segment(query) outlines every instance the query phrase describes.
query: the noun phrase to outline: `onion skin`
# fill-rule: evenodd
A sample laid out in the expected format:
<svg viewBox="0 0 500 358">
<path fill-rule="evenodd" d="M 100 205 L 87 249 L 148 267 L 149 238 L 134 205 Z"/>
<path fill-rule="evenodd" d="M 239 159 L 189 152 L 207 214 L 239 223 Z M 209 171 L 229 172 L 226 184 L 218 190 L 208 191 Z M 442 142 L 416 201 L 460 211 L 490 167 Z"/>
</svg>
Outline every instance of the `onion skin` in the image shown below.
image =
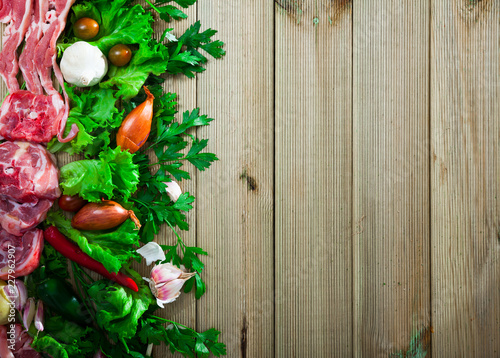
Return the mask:
<svg viewBox="0 0 500 358">
<path fill-rule="evenodd" d="M 75 228 L 81 230 L 104 230 L 113 228 L 123 223 L 129 218 L 135 223 L 137 228 L 141 226 L 139 221 L 132 210 L 127 210 L 117 203 L 109 200 L 104 200 L 98 203 L 88 203 L 72 218 L 71 225 Z"/>
<path fill-rule="evenodd" d="M 66 195 L 62 195 L 58 200 L 58 204 L 61 209 L 65 211 L 71 212 L 75 212 L 79 211 L 82 207 L 88 203 L 88 202 L 79 196 L 77 195 L 72 196 Z"/>
<path fill-rule="evenodd" d="M 147 88 L 145 85 L 144 89 L 147 96 L 146 100 L 135 108 L 126 116 L 119 129 L 116 137 L 117 143 L 123 151 L 128 150 L 132 153 L 134 153 L 142 147 L 146 141 L 150 133 L 153 115 L 153 105 L 154 97 Z"/>
</svg>

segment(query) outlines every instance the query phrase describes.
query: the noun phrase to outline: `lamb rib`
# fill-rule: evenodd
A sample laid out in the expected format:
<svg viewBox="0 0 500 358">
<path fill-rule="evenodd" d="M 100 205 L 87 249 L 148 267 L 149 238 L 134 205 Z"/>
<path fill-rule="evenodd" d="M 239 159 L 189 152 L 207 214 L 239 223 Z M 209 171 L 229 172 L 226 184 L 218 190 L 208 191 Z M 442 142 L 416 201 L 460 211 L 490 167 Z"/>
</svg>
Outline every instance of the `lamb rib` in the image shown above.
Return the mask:
<svg viewBox="0 0 500 358">
<path fill-rule="evenodd" d="M 63 91 L 64 97 L 64 110 L 60 112 L 58 118 L 60 125 L 57 137 L 60 142 L 67 142 L 73 139 L 78 132 L 78 128 L 74 123 L 70 132 L 66 138 L 63 138 L 66 124 L 69 112 L 69 99 L 65 90 L 63 76 L 56 61 L 57 55 L 56 43 L 58 38 L 64 30 L 68 13 L 75 0 L 48 0 L 47 13 L 45 15 L 45 19 L 48 19 L 44 26 L 48 26 L 34 51 L 34 58 L 35 67 L 39 75 L 41 83 L 45 90 L 50 95 L 54 95 L 59 93 L 54 89 L 51 74 L 52 76 L 52 69 Z M 45 3 L 47 0 L 40 0 Z"/>
<path fill-rule="evenodd" d="M 32 11 L 33 0 L 19 0 L 17 1 L 3 1 L 0 13 L 0 21 L 4 23 L 8 23 L 3 35 L 3 49 L 0 55 L 0 73 L 7 85 L 9 92 L 13 93 L 19 90 L 19 83 L 17 79 L 17 75 L 19 71 L 19 67 L 17 53 L 17 49 L 23 41 L 30 22 Z"/>
<path fill-rule="evenodd" d="M 31 23 L 26 34 L 26 40 L 24 48 L 19 58 L 19 66 L 25 80 L 27 89 L 35 94 L 40 95 L 44 94 L 41 82 L 35 67 L 34 58 L 35 50 L 38 43 L 42 37 L 43 33 L 42 19 L 48 11 L 48 0 L 43 1 L 35 0 L 34 3 L 31 19 Z"/>
</svg>

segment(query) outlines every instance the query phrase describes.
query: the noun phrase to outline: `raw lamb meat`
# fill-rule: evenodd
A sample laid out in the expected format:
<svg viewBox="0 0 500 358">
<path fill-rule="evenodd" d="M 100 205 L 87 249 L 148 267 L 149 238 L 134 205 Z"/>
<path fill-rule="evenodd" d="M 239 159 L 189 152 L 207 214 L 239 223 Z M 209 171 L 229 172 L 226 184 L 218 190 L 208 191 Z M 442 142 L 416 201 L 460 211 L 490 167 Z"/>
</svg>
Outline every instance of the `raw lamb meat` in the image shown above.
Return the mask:
<svg viewBox="0 0 500 358">
<path fill-rule="evenodd" d="M 6 199 L 0 199 L 0 227 L 1 227 L 12 235 L 21 236 L 25 232 L 35 227 L 43 221 L 45 220 L 48 211 L 52 206 L 54 202 L 53 200 L 39 200 L 36 204 L 30 203 L 18 203 L 18 202 Z"/>
<path fill-rule="evenodd" d="M 30 203 L 35 204 L 43 199 L 54 200 L 58 198 L 61 194 L 58 183 L 59 171 L 56 165 L 54 156 L 50 153 L 41 145 L 27 142 L 15 141 L 17 142 L 5 142 L 0 145 L 0 197 L 4 199 L 16 201 L 22 203 Z"/>
<path fill-rule="evenodd" d="M 13 354 L 9 348 L 9 344 L 8 340 L 7 331 L 8 331 L 7 326 L 0 325 L 0 358 L 14 358 Z"/>
<path fill-rule="evenodd" d="M 48 143 L 56 133 L 60 142 L 67 142 L 73 139 L 78 133 L 78 128 L 74 123 L 67 137 L 63 138 L 69 111 L 69 100 L 65 90 L 63 77 L 56 61 L 56 43 L 66 24 L 66 18 L 74 0 L 37 0 L 34 7 L 29 5 L 29 11 L 23 5 L 32 4 L 32 0 L 16 0 L 8 3 L 4 1 L 0 13 L 0 20 L 6 22 L 10 21 L 8 28 L 16 28 L 14 35 L 9 34 L 8 38 L 17 38 L 17 34 L 26 34 L 26 44 L 18 65 L 16 56 L 11 58 L 10 54 L 15 52 L 9 51 L 6 46 L 0 55 L 0 70 L 9 87 L 10 95 L 5 99 L 0 112 L 0 136 L 9 140 L 27 140 L 42 143 Z M 22 71 L 29 91 L 20 91 L 16 77 L 19 66 Z M 54 87 L 52 80 L 52 69 L 63 92 L 64 99 Z M 13 17 L 8 14 L 21 12 L 13 10 L 24 8 L 23 18 L 19 20 L 20 15 Z M 15 79 L 16 87 L 10 77 Z M 10 62 L 16 64 L 9 67 Z"/>
<path fill-rule="evenodd" d="M 0 21 L 4 23 L 9 23 L 4 32 L 3 37 L 3 49 L 0 55 L 0 73 L 6 82 L 9 92 L 13 93 L 19 90 L 19 83 L 16 76 L 17 76 L 19 68 L 17 54 L 17 50 L 23 40 L 30 23 L 32 11 L 33 0 L 18 0 L 16 1 L 3 1 L 0 13 Z"/>
<path fill-rule="evenodd" d="M 69 100 L 64 87 L 64 79 L 56 60 L 57 49 L 56 44 L 58 38 L 64 30 L 68 13 L 75 0 L 40 0 L 43 3 L 48 1 L 48 10 L 45 16 L 45 22 L 44 26 L 48 26 L 34 51 L 34 61 L 35 67 L 39 75 L 41 83 L 45 90 L 50 95 L 54 95 L 59 93 L 54 89 L 52 81 L 52 69 L 63 91 L 65 107 L 58 118 L 59 122 L 59 127 L 58 140 L 61 142 L 67 142 L 74 138 L 78 132 L 78 128 L 74 123 L 70 132 L 66 138 L 63 138 L 65 128 L 69 112 Z"/>
<path fill-rule="evenodd" d="M 19 65 L 26 83 L 27 89 L 35 94 L 43 95 L 43 88 L 35 68 L 34 57 L 35 49 L 43 34 L 42 19 L 48 11 L 48 0 L 35 0 L 31 19 L 31 23 L 26 35 L 26 40 L 24 48 L 19 58 Z"/>
<path fill-rule="evenodd" d="M 48 96 L 33 93 L 29 91 L 21 90 L 7 96 L 1 108 L 0 115 L 0 135 L 9 140 L 25 140 L 38 143 L 48 143 L 59 131 L 60 117 L 65 110 L 65 104 L 61 97 L 58 93 Z"/>
<path fill-rule="evenodd" d="M 5 280 L 11 279 L 13 277 L 18 277 L 25 276 L 33 272 L 38 266 L 40 261 L 40 257 L 43 249 L 43 231 L 39 229 L 30 230 L 22 236 L 18 236 L 12 235 L 5 231 L 0 229 L 0 279 Z M 13 248 L 15 251 L 14 256 L 15 268 L 13 273 L 9 274 L 9 249 Z"/>
<path fill-rule="evenodd" d="M 31 346 L 33 339 L 23 328 L 20 324 L 15 324 L 14 329 L 14 334 L 15 340 L 14 347 L 14 351 L 10 351 L 7 336 L 9 327 L 5 326 L 0 326 L 0 358 L 42 358 L 41 354 L 34 350 Z"/>
</svg>

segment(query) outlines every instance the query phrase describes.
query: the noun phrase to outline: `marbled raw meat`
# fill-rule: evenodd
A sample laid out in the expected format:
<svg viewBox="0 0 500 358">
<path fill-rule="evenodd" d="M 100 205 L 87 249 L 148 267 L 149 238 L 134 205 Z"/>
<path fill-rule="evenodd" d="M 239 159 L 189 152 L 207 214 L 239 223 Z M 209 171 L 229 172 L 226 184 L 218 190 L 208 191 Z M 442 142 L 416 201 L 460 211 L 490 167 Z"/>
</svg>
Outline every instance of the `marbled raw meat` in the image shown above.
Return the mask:
<svg viewBox="0 0 500 358">
<path fill-rule="evenodd" d="M 40 200 L 45 199 L 54 200 L 58 198 L 61 194 L 58 183 L 59 171 L 56 165 L 54 156 L 41 145 L 33 143 L 17 141 L 13 142 L 7 142 L 0 144 L 0 198 L 16 201 L 20 203 L 31 203 L 35 204 Z"/>
<path fill-rule="evenodd" d="M 38 266 L 39 264 L 44 242 L 43 237 L 43 231 L 39 229 L 34 229 L 27 232 L 22 236 L 16 236 L 8 233 L 7 231 L 0 229 L 0 279 L 5 280 L 9 280 L 13 277 L 19 277 L 28 275 L 34 271 Z M 12 254 L 12 248 L 14 251 L 14 259 L 9 259 L 9 254 Z M 13 261 L 15 265 L 13 270 L 10 266 Z M 14 272 L 9 273 L 9 269 Z"/>
<path fill-rule="evenodd" d="M 19 90 L 19 83 L 17 79 L 19 68 L 17 51 L 23 40 L 30 24 L 31 16 L 32 12 L 33 0 L 21 0 L 7 1 L 3 0 L 0 12 L 0 21 L 8 24 L 3 33 L 3 48 L 0 54 L 0 74 L 4 79 L 7 85 L 9 92 L 13 93 Z"/>
<path fill-rule="evenodd" d="M 48 211 L 55 201 L 46 199 L 40 200 L 35 204 L 31 203 L 19 203 L 15 201 L 4 199 L 0 199 L 0 226 L 9 233 L 18 236 L 20 236 L 27 231 L 32 229 L 45 220 Z"/>
<path fill-rule="evenodd" d="M 24 90 L 20 90 L 6 97 L 0 111 L 0 136 L 12 141 L 19 140 L 24 140 L 39 143 L 48 143 L 53 137 L 59 133 L 61 117 L 65 110 L 65 104 L 62 98 L 58 93 L 50 95 L 36 94 L 32 92 Z"/>
</svg>

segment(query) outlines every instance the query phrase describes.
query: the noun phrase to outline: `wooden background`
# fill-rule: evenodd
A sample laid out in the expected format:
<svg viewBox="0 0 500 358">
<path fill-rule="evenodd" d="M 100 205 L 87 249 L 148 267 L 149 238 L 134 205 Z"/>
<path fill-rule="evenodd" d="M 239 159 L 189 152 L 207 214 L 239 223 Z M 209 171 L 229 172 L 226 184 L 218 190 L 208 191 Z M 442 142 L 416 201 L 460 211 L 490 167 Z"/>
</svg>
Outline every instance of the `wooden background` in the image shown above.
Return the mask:
<svg viewBox="0 0 500 358">
<path fill-rule="evenodd" d="M 166 88 L 179 94 L 180 112 L 197 107 L 217 121 L 195 134 L 210 139 L 209 150 L 218 154 L 220 162 L 181 187 L 197 197 L 195 209 L 188 215 L 193 228 L 182 236 L 210 252 L 206 261 L 207 294 L 196 302 L 193 295 L 183 295 L 162 314 L 203 331 L 213 326 L 223 332 L 221 338 L 228 346 L 228 357 L 500 357 L 500 0 L 247 0 L 231 1 L 201 0 L 188 10 L 189 19 L 174 24 L 176 35 L 198 18 L 204 27 L 219 29 L 218 37 L 226 42 L 227 57 L 207 64 L 207 71 L 194 80 L 178 77 L 167 79 Z M 154 357 L 170 357 L 165 347 L 155 350 Z M 166 243 L 174 239 L 166 229 L 159 240 Z M 59 156 L 60 166 L 70 158 Z"/>
<path fill-rule="evenodd" d="M 195 241 L 207 250 L 207 294 L 195 304 L 189 295 L 168 309 L 181 319 L 202 329 L 213 327 L 220 329 L 230 357 L 372 357 L 417 356 L 419 349 L 434 357 L 500 357 L 500 44 L 500 0 L 446 0 L 342 1 L 319 0 L 233 1 L 200 0 L 189 15 L 202 21 L 203 26 L 216 28 L 226 44 L 227 56 L 222 60 L 210 62 L 196 81 L 174 78 L 169 85 L 180 92 L 183 110 L 197 105 L 217 121 L 196 134 L 210 139 L 209 148 L 222 159 L 207 172 L 197 175 L 196 189 Z"/>
</svg>

